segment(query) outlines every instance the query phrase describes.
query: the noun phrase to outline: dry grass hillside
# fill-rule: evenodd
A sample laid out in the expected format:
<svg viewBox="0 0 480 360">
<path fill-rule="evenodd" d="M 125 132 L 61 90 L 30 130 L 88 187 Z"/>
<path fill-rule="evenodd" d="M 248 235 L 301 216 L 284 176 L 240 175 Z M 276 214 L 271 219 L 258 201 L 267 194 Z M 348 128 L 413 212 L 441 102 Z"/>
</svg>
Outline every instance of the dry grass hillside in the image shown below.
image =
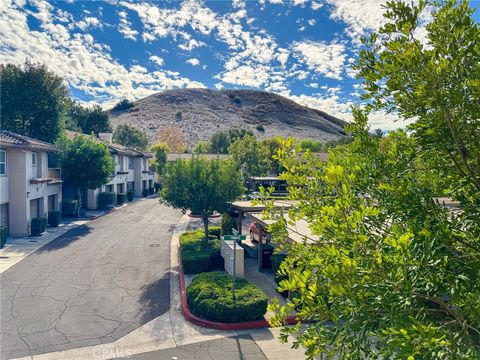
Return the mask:
<svg viewBox="0 0 480 360">
<path fill-rule="evenodd" d="M 114 128 L 120 124 L 128 124 L 137 127 L 146 132 L 149 140 L 153 142 L 156 134 L 160 128 L 167 126 L 181 129 L 189 148 L 200 141 L 209 139 L 214 132 L 231 128 L 238 128 L 251 129 L 260 138 L 267 138 L 277 135 L 317 139 L 327 141 L 339 139 L 345 135 L 343 128 L 345 122 L 321 111 L 302 106 L 288 99 L 278 95 L 266 92 L 249 90 L 230 90 L 220 91 L 205 89 L 182 89 L 161 92 L 134 102 L 134 107 L 124 111 L 109 111 L 110 119 Z M 260 125 L 264 126 L 263 132 L 256 129 Z"/>
</svg>

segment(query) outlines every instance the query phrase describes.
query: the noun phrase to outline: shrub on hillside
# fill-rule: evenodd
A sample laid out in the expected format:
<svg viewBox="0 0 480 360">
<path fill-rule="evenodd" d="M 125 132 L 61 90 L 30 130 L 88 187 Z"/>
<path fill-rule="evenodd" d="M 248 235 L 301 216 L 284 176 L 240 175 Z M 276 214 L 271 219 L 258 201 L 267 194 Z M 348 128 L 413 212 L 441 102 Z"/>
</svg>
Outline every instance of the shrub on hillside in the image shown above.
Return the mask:
<svg viewBox="0 0 480 360">
<path fill-rule="evenodd" d="M 113 192 L 103 192 L 99 194 L 98 203 L 98 205 L 99 209 L 108 209 L 114 206 L 116 202 L 116 194 Z"/>
<path fill-rule="evenodd" d="M 126 194 L 127 198 L 128 201 L 131 202 L 133 201 L 135 193 L 134 190 L 128 190 Z"/>
<path fill-rule="evenodd" d="M 48 213 L 48 225 L 54 227 L 55 227 L 59 226 L 61 219 L 61 212 L 59 211 L 53 211 Z"/>
<path fill-rule="evenodd" d="M 62 201 L 62 213 L 64 217 L 77 217 L 78 215 L 78 200 L 67 199 Z"/>
<path fill-rule="evenodd" d="M 260 124 L 256 126 L 256 130 L 260 132 L 265 132 L 265 129 L 263 125 Z"/>
<path fill-rule="evenodd" d="M 47 222 L 47 218 L 45 217 L 36 217 L 31 219 L 31 236 L 39 236 L 44 232 L 45 232 Z"/>
<path fill-rule="evenodd" d="M 186 232 L 180 236 L 180 249 L 183 268 L 185 274 L 194 274 L 203 272 L 218 268 L 224 269 L 224 260 L 220 253 L 220 242 L 216 236 L 210 234 L 207 248 L 203 245 L 203 240 L 204 234 L 202 229 L 194 231 Z"/>
<path fill-rule="evenodd" d="M 126 99 L 124 99 L 122 100 L 114 106 L 112 110 L 117 111 L 124 111 L 134 107 L 134 103 Z"/>
<path fill-rule="evenodd" d="M 245 279 L 241 278 L 236 278 L 236 300 L 234 304 L 232 297 L 232 277 L 224 272 L 211 272 L 209 273 L 203 273 L 196 276 L 186 290 L 188 306 L 192 313 L 208 320 L 228 323 L 250 321 L 260 319 L 266 314 L 268 298 L 260 289 Z"/>
</svg>

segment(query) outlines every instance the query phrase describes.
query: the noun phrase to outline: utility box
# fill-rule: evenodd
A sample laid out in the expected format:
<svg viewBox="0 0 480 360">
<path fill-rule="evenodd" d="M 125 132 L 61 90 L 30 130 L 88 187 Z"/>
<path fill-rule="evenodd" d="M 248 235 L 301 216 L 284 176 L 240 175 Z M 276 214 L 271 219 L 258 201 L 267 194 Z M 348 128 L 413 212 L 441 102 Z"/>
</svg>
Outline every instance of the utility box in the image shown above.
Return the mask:
<svg viewBox="0 0 480 360">
<path fill-rule="evenodd" d="M 233 276 L 234 262 L 234 240 L 224 240 L 222 237 L 221 246 L 221 254 L 224 259 L 225 267 L 225 271 L 229 274 Z M 244 249 L 240 245 L 236 244 L 235 249 L 236 254 L 235 265 L 236 263 L 235 270 L 235 276 L 244 277 Z"/>
</svg>

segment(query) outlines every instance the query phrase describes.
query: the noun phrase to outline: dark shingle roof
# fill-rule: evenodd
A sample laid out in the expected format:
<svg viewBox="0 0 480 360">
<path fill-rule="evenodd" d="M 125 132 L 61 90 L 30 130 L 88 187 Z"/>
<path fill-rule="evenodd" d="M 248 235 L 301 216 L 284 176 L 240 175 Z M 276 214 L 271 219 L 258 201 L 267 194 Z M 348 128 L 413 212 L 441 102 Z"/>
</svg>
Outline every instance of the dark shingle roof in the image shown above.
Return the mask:
<svg viewBox="0 0 480 360">
<path fill-rule="evenodd" d="M 52 144 L 35 139 L 22 135 L 17 134 L 6 130 L 0 130 L 0 146 L 5 147 L 11 146 L 16 147 L 25 147 L 41 149 L 48 151 L 55 151 L 58 149 Z"/>
</svg>

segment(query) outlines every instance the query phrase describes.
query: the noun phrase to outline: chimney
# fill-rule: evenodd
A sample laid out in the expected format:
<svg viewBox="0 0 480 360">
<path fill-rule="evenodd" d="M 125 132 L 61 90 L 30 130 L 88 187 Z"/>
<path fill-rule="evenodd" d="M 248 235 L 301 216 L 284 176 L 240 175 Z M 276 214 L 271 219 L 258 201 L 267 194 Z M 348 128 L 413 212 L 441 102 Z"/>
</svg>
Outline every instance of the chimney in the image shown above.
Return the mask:
<svg viewBox="0 0 480 360">
<path fill-rule="evenodd" d="M 99 133 L 98 135 L 99 139 L 110 144 L 112 143 L 113 134 L 111 133 Z"/>
</svg>

